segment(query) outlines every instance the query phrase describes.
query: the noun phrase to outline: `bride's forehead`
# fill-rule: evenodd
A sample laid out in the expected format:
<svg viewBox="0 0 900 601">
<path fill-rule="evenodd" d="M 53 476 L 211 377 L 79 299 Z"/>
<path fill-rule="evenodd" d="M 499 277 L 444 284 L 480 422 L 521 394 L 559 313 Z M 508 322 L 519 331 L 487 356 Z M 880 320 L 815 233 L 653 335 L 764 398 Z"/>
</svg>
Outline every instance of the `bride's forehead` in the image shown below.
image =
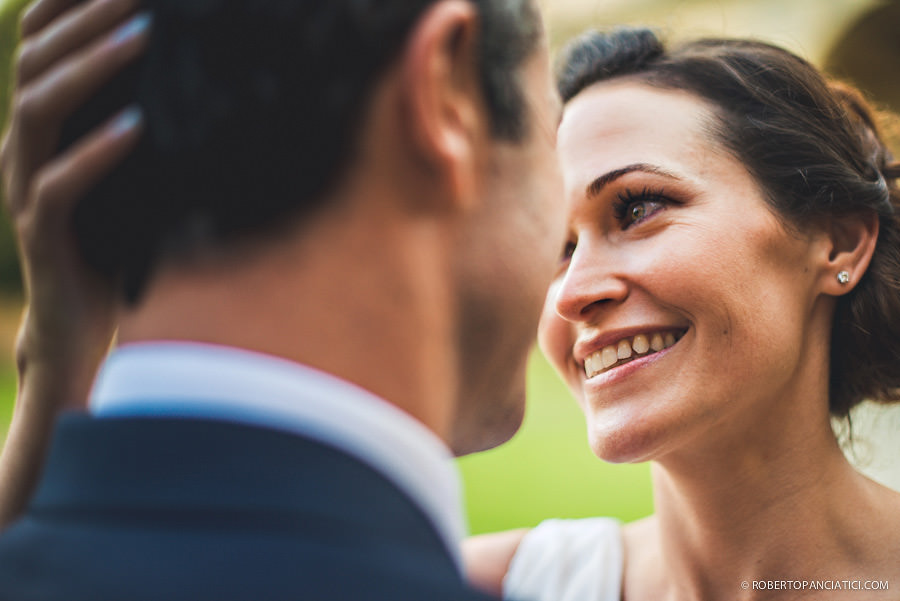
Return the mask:
<svg viewBox="0 0 900 601">
<path fill-rule="evenodd" d="M 558 150 L 567 188 L 584 187 L 595 178 L 633 164 L 657 165 L 662 171 L 683 174 L 689 179 L 700 178 L 709 172 L 711 164 L 722 169 L 721 161 L 735 162 L 734 158 L 712 139 L 710 124 L 714 115 L 708 103 L 693 95 L 682 91 L 655 88 L 642 84 L 612 81 L 593 85 L 568 102 L 559 132 Z"/>
<path fill-rule="evenodd" d="M 594 84 L 581 92 L 566 104 L 560 131 L 561 138 L 577 140 L 590 136 L 647 131 L 662 134 L 669 132 L 681 133 L 702 128 L 712 115 L 714 107 L 696 95 L 683 90 L 654 87 L 629 77 Z"/>
</svg>

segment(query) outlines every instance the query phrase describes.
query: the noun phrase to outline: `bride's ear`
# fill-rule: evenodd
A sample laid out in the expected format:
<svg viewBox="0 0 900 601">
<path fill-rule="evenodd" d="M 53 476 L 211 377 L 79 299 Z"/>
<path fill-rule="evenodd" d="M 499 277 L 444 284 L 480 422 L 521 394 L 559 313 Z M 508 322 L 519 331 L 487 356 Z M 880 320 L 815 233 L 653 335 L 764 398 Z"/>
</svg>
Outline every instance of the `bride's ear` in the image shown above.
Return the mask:
<svg viewBox="0 0 900 601">
<path fill-rule="evenodd" d="M 822 271 L 822 292 L 835 296 L 846 294 L 857 285 L 870 264 L 877 242 L 879 231 L 879 218 L 875 212 L 861 212 L 831 218 L 824 229 L 825 243 Z"/>
</svg>

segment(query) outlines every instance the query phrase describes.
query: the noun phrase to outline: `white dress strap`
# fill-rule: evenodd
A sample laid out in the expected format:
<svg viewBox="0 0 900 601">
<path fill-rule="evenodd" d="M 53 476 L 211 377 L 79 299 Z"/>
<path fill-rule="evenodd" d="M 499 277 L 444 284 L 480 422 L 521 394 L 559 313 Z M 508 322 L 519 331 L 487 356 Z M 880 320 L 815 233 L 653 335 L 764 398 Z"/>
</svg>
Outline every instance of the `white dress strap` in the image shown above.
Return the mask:
<svg viewBox="0 0 900 601">
<path fill-rule="evenodd" d="M 620 601 L 624 563 L 624 551 L 620 521 L 609 518 L 590 518 L 573 520 L 546 520 L 526 534 L 514 555 L 504 581 L 504 598 L 519 601 Z"/>
</svg>

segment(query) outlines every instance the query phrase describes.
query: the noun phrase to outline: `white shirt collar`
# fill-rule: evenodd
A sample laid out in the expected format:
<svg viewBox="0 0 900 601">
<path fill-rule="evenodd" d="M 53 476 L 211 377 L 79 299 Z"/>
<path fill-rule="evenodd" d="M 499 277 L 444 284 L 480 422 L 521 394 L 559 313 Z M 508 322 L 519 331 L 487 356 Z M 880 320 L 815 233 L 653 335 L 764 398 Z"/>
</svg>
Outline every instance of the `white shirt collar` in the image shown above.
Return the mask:
<svg viewBox="0 0 900 601">
<path fill-rule="evenodd" d="M 335 376 L 283 359 L 236 348 L 184 342 L 155 342 L 121 346 L 106 360 L 95 383 L 90 402 L 91 412 L 98 417 L 153 416 L 200 417 L 246 423 L 295 433 L 334 446 L 363 461 L 396 484 L 420 506 L 442 538 L 461 572 L 460 543 L 466 532 L 459 475 L 447 446 L 420 422 L 387 401 Z"/>
</svg>

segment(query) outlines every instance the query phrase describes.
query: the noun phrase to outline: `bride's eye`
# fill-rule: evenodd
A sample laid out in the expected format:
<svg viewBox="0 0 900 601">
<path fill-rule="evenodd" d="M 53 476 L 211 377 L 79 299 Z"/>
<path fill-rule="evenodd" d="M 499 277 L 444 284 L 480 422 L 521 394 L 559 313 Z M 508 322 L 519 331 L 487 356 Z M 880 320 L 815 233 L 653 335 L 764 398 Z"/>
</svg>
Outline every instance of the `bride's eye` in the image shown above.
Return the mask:
<svg viewBox="0 0 900 601">
<path fill-rule="evenodd" d="M 663 191 L 645 188 L 638 192 L 629 189 L 618 194 L 616 200 L 613 204 L 614 217 L 621 223 L 623 229 L 638 224 L 664 208 L 671 203 L 670 199 L 664 195 Z"/>
</svg>

